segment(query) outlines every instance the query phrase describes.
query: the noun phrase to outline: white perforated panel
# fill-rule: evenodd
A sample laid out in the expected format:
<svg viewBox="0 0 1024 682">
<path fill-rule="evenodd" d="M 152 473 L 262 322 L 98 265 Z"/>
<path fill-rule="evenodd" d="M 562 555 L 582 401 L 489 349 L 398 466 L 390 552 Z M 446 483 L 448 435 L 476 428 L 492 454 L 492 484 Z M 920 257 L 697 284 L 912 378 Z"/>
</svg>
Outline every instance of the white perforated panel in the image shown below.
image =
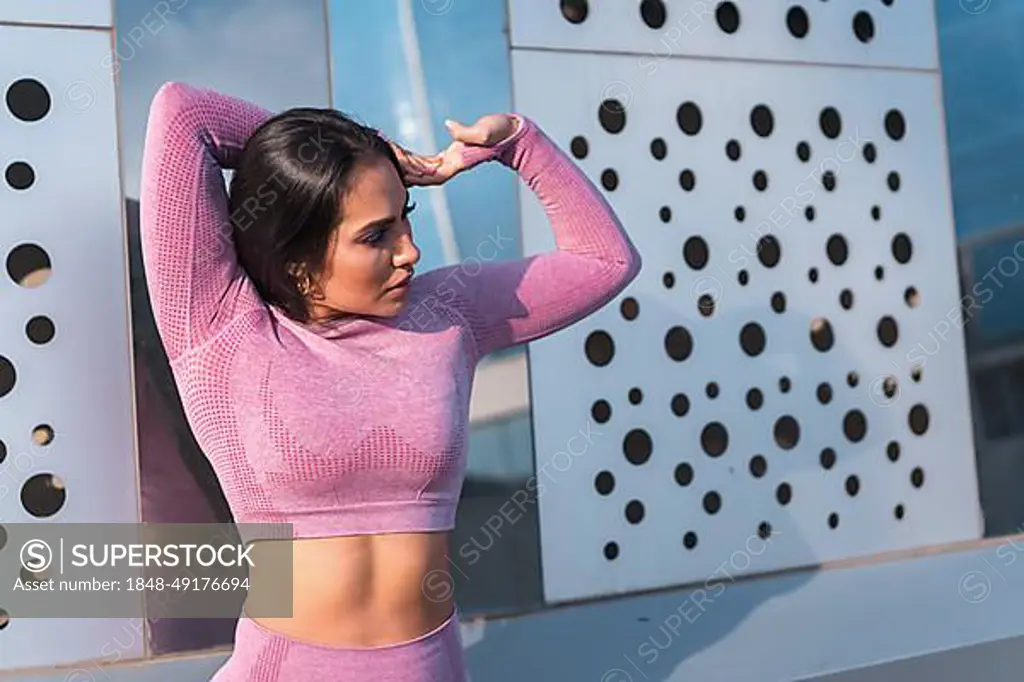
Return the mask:
<svg viewBox="0 0 1024 682">
<path fill-rule="evenodd" d="M 631 62 L 640 76 L 654 73 L 667 58 L 683 56 L 696 56 L 919 68 L 938 68 L 933 2 L 926 0 L 911 2 L 904 0 L 808 0 L 788 2 L 777 0 L 620 0 L 509 0 L 512 48 L 535 48 L 632 53 Z"/>
<path fill-rule="evenodd" d="M 530 372 L 538 473 L 545 593 L 553 601 L 712 580 L 970 538 L 981 535 L 939 82 L 936 73 L 673 58 L 640 82 L 635 55 L 596 55 L 513 49 L 515 108 L 536 119 L 606 193 L 643 256 L 643 272 L 618 300 L 574 327 L 530 345 Z M 551 230 L 538 203 L 524 190 L 523 229 L 527 252 L 554 249 Z"/>
<path fill-rule="evenodd" d="M 62 25 L 111 27 L 113 2 L 109 0 L 0 0 L 0 22 L 58 24 Z M 173 13 L 173 8 L 186 4 L 190 0 L 166 0 L 162 2 L 156 2 L 154 9 L 158 11 L 162 9 L 164 13 Z"/>
<path fill-rule="evenodd" d="M 0 236 L 0 310 L 0 526 L 6 523 L 133 522 L 138 520 L 124 229 L 118 165 L 118 147 L 114 87 L 110 73 L 97 68 L 110 56 L 110 34 L 102 31 L 2 26 L 0 30 L 0 65 L 3 114 L 0 118 L 0 192 L 4 218 Z M 137 622 L 122 620 L 39 620 L 13 616 L 0 633 L 0 670 L 99 659 L 115 650 L 122 659 L 143 653 Z M 8 590 L 18 575 L 0 575 L 0 583 Z M 0 552 L 18 552 L 20 547 L 5 546 Z"/>
</svg>

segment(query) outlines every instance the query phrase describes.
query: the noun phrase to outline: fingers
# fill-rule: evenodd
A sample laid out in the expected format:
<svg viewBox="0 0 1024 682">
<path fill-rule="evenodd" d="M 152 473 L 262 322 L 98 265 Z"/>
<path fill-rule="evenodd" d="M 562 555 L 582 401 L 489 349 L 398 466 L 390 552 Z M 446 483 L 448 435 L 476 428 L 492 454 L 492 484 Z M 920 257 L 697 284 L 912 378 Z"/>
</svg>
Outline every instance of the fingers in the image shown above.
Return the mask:
<svg viewBox="0 0 1024 682">
<path fill-rule="evenodd" d="M 467 144 L 484 145 L 489 142 L 487 129 L 483 124 L 483 118 L 472 126 L 466 126 L 458 122 L 451 120 L 446 120 L 445 124 L 454 140 Z"/>
</svg>

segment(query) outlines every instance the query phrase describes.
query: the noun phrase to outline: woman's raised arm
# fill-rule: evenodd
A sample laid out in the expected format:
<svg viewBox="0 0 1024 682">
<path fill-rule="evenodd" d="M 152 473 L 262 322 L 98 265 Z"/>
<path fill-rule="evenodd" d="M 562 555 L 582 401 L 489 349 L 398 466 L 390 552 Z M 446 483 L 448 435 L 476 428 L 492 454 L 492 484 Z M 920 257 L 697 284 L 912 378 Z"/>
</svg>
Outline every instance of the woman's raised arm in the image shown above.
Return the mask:
<svg viewBox="0 0 1024 682">
<path fill-rule="evenodd" d="M 168 357 L 172 361 L 206 341 L 228 322 L 259 304 L 258 296 L 238 264 L 232 242 L 233 225 L 243 228 L 252 219 L 239 209 L 233 217 L 228 214 L 227 192 L 222 170 L 232 168 L 248 137 L 271 115 L 269 111 L 240 99 L 177 82 L 165 83 L 154 96 L 149 112 L 143 157 L 140 193 L 140 238 L 146 279 L 155 321 Z"/>
<path fill-rule="evenodd" d="M 557 249 L 517 260 L 494 261 L 471 267 L 459 265 L 445 267 L 424 274 L 422 285 L 430 287 L 427 299 L 437 299 L 459 311 L 469 327 L 477 347 L 477 359 L 506 347 L 536 340 L 578 322 L 616 298 L 641 271 L 641 257 L 608 202 L 580 168 L 531 120 L 520 116 L 520 126 L 511 137 L 491 147 L 473 147 L 464 152 L 469 166 L 485 160 L 496 160 L 512 169 L 538 198 L 553 231 Z"/>
</svg>

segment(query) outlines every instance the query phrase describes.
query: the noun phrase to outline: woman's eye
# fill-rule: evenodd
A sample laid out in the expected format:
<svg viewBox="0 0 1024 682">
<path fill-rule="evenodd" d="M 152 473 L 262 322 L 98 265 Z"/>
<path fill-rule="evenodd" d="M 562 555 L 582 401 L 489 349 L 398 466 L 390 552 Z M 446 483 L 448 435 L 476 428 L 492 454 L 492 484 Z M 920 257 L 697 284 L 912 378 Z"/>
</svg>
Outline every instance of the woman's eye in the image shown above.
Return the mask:
<svg viewBox="0 0 1024 682">
<path fill-rule="evenodd" d="M 384 237 L 385 231 L 383 230 L 375 229 L 366 235 L 364 239 L 366 243 L 374 244 L 379 242 Z"/>
</svg>

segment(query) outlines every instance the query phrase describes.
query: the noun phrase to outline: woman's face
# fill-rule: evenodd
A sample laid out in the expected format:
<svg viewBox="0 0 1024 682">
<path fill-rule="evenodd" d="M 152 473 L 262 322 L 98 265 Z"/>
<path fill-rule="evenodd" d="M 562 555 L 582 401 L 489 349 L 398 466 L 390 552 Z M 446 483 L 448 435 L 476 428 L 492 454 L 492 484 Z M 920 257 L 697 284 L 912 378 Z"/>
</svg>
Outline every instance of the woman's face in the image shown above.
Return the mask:
<svg viewBox="0 0 1024 682">
<path fill-rule="evenodd" d="M 342 204 L 343 220 L 337 226 L 328 249 L 323 271 L 317 281 L 313 303 L 313 317 L 318 318 L 336 312 L 390 318 L 400 312 L 406 303 L 414 266 L 420 260 L 420 252 L 413 241 L 408 215 L 411 209 L 408 192 L 393 164 L 381 158 L 358 168 Z"/>
</svg>

